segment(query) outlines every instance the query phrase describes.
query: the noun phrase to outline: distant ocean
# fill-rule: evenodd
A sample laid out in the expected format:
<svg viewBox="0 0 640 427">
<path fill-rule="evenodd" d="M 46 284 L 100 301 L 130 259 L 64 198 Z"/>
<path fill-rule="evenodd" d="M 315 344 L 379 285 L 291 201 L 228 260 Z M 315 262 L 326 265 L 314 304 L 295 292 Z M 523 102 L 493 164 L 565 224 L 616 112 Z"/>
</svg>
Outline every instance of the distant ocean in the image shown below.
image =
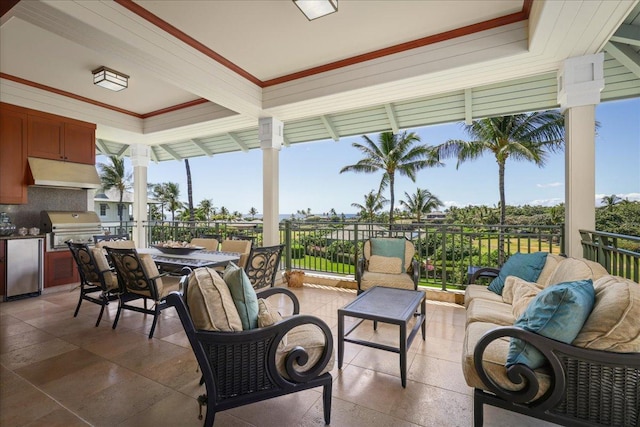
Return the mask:
<svg viewBox="0 0 640 427">
<path fill-rule="evenodd" d="M 279 221 L 281 221 L 285 219 L 290 219 L 292 214 L 279 214 Z M 346 213 L 344 214 L 345 218 L 352 218 L 357 217 L 357 214 L 350 213 Z M 314 216 L 324 216 L 321 214 L 316 214 L 312 213 L 311 215 Z M 262 218 L 262 215 L 258 214 L 257 216 L 256 214 L 256 218 Z M 301 219 L 302 217 L 298 216 L 300 215 L 294 215 L 296 218 Z M 338 216 L 341 217 L 342 213 L 338 213 Z"/>
</svg>

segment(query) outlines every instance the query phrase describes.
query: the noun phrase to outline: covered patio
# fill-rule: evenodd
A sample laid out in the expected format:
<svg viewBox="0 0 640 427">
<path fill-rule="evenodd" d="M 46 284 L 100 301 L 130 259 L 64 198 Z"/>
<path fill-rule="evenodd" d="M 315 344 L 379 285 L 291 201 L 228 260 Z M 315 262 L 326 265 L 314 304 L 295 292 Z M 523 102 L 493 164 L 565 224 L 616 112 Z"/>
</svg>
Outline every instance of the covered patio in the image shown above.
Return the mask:
<svg viewBox="0 0 640 427">
<path fill-rule="evenodd" d="M 421 1 L 385 2 L 341 1 L 338 12 L 309 23 L 291 1 L 162 2 L 121 0 L 100 2 L 11 1 L 3 3 L 0 91 L 4 102 L 97 124 L 96 154 L 130 156 L 135 169 L 134 240 L 146 245 L 142 222 L 146 215 L 146 171 L 149 161 L 163 162 L 256 149 L 263 151 L 263 204 L 265 245 L 278 243 L 279 153 L 283 146 L 373 132 L 400 129 L 545 109 L 562 108 L 566 118 L 566 172 L 565 187 L 567 255 L 581 255 L 579 229 L 594 230 L 594 109 L 598 102 L 640 96 L 639 7 L 636 0 L 616 1 L 527 0 L 456 2 Z M 90 70 L 103 64 L 130 76 L 129 88 L 115 94 L 91 84 Z"/>
</svg>

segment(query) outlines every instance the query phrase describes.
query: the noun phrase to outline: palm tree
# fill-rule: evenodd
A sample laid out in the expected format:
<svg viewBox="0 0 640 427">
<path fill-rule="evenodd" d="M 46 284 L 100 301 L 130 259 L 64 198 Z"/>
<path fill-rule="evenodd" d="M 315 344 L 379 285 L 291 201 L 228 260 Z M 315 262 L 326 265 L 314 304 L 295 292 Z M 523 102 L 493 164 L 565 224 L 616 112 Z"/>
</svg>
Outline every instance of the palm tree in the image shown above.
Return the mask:
<svg viewBox="0 0 640 427">
<path fill-rule="evenodd" d="M 180 192 L 179 188 L 179 184 L 170 182 L 161 184 L 162 199 L 167 202 L 167 206 L 171 213 L 172 214 L 171 221 L 175 221 L 175 212 L 183 208 L 184 204 L 179 201 Z"/>
<path fill-rule="evenodd" d="M 108 157 L 110 161 L 110 164 L 100 163 L 97 165 L 100 170 L 100 178 L 102 185 L 102 191 L 106 191 L 113 188 L 117 190 L 119 194 L 118 212 L 120 223 L 120 227 L 122 230 L 123 214 L 123 194 L 132 187 L 132 174 L 125 171 L 124 159 L 114 155 Z"/>
<path fill-rule="evenodd" d="M 251 207 L 248 212 L 251 218 L 254 219 L 256 214 L 258 213 L 258 211 L 255 207 Z"/>
<path fill-rule="evenodd" d="M 197 210 L 202 214 L 203 220 L 208 221 L 211 217 L 212 213 L 215 209 L 213 205 L 212 199 L 204 199 L 199 202 L 199 203 L 197 207 Z"/>
<path fill-rule="evenodd" d="M 364 204 L 352 203 L 351 206 L 361 210 L 359 215 L 362 220 L 366 220 L 374 222 L 376 217 L 377 212 L 381 210 L 389 201 L 374 190 L 371 190 L 369 193 L 364 195 Z"/>
<path fill-rule="evenodd" d="M 606 209 L 610 210 L 617 204 L 622 201 L 622 199 L 613 193 L 612 195 L 602 197 L 601 202 L 604 204 Z"/>
<path fill-rule="evenodd" d="M 341 169 L 340 173 L 352 171 L 358 173 L 370 173 L 383 172 L 378 191 L 379 195 L 388 185 L 390 190 L 389 224 L 393 223 L 395 195 L 395 179 L 396 173 L 409 177 L 414 183 L 416 179 L 416 172 L 424 168 L 441 165 L 432 148 L 426 145 L 413 145 L 420 141 L 419 136 L 412 132 L 406 132 L 395 134 L 391 132 L 381 132 L 377 144 L 367 136 L 363 134 L 364 144 L 356 143 L 351 144 L 363 153 L 365 157 L 353 165 L 346 166 Z"/>
<path fill-rule="evenodd" d="M 437 208 L 444 206 L 441 200 L 426 189 L 417 188 L 417 192 L 411 195 L 405 192 L 406 201 L 401 199 L 400 204 L 403 206 L 409 211 L 411 215 L 415 216 L 417 223 L 420 223 L 422 214 L 426 214 Z"/>
<path fill-rule="evenodd" d="M 564 141 L 564 117 L 559 111 L 544 111 L 525 114 L 488 118 L 475 121 L 470 125 L 464 125 L 464 129 L 472 139 L 471 141 L 455 140 L 449 140 L 435 148 L 440 158 L 457 158 L 457 168 L 462 163 L 469 160 L 474 160 L 486 153 L 492 153 L 498 163 L 500 207 L 500 225 L 505 225 L 506 209 L 504 177 L 506 161 L 509 159 L 530 161 L 541 167 L 546 163 L 547 151 L 554 152 L 562 148 Z M 501 265 L 504 258 L 504 239 L 501 233 L 499 245 L 499 261 Z"/>
<path fill-rule="evenodd" d="M 196 225 L 193 222 L 195 221 L 194 210 L 192 190 L 192 183 L 190 167 L 188 159 L 184 159 L 186 169 L 188 194 L 188 221 L 192 222 L 192 227 Z"/>
</svg>

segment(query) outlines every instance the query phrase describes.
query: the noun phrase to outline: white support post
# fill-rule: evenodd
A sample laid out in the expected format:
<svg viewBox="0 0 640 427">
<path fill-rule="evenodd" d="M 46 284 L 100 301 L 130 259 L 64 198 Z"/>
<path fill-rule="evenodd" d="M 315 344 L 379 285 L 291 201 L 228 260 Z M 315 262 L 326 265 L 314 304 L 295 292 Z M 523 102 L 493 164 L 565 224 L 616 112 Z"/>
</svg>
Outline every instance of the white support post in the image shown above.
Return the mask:
<svg viewBox="0 0 640 427">
<path fill-rule="evenodd" d="M 134 223 L 132 239 L 136 242 L 136 246 L 143 248 L 147 246 L 146 230 L 143 223 L 147 219 L 147 171 L 150 158 L 150 147 L 142 144 L 131 144 L 130 149 L 131 159 L 134 171 L 133 174 L 134 179 L 133 188 L 134 197 L 133 206 Z"/>
<path fill-rule="evenodd" d="M 565 59 L 558 73 L 558 101 L 565 116 L 565 252 L 568 256 L 581 258 L 583 254 L 579 229 L 595 230 L 595 107 L 600 101 L 600 92 L 604 88 L 603 67 L 604 54 L 598 54 Z"/>
<path fill-rule="evenodd" d="M 263 155 L 263 246 L 270 246 L 280 244 L 279 226 L 279 151 L 283 142 L 283 123 L 277 119 L 271 118 L 259 118 L 259 139 Z"/>
</svg>

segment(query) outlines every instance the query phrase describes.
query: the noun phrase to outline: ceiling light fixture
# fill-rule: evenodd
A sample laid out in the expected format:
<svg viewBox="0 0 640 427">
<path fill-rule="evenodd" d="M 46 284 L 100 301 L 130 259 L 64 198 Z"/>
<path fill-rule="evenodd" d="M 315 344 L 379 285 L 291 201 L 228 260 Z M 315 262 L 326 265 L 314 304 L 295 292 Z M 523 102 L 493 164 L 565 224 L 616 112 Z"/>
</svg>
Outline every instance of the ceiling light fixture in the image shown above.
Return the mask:
<svg viewBox="0 0 640 427">
<path fill-rule="evenodd" d="M 302 12 L 310 21 L 332 13 L 337 12 L 338 8 L 338 0 L 292 0 L 296 5 Z"/>
<path fill-rule="evenodd" d="M 128 80 L 129 76 L 119 72 L 111 69 L 104 66 L 102 66 L 92 71 L 94 82 L 94 84 L 102 87 L 108 89 L 115 91 L 120 91 L 128 87 Z"/>
</svg>

